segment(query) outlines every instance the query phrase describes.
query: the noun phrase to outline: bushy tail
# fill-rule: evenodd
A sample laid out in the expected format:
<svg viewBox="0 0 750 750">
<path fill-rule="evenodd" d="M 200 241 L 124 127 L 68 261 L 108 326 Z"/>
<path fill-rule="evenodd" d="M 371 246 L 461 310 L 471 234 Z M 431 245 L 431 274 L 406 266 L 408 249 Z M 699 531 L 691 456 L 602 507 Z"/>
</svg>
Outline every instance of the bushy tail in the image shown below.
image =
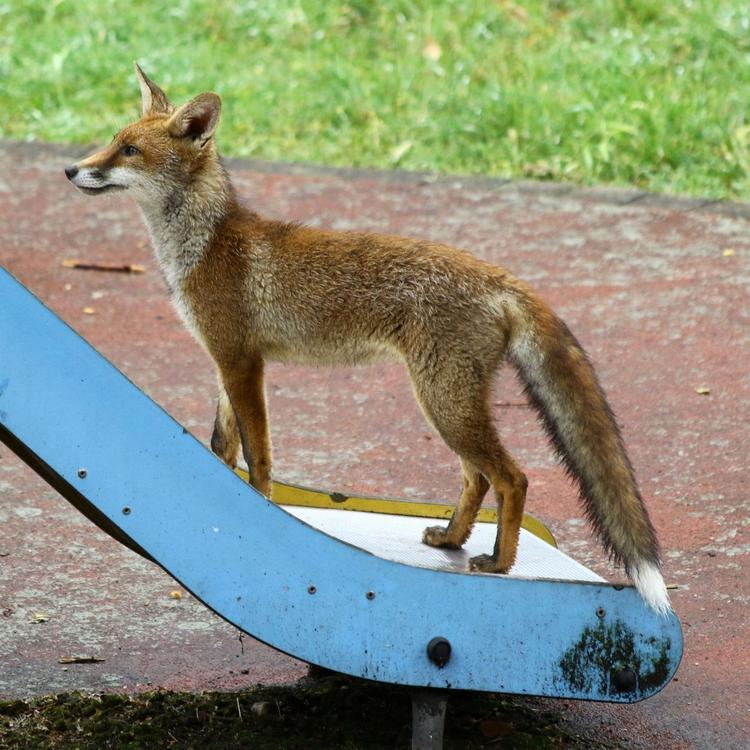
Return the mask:
<svg viewBox="0 0 750 750">
<path fill-rule="evenodd" d="M 624 564 L 626 571 L 644 600 L 660 614 L 672 610 L 660 569 L 659 550 L 655 532 L 643 502 L 615 419 L 587 356 L 566 325 L 545 304 L 529 297 L 523 306 L 527 324 L 514 332 L 510 341 L 509 359 L 516 367 L 529 399 L 538 410 L 547 432 L 570 475 L 577 481 L 586 514 L 606 549 L 615 561 Z"/>
</svg>

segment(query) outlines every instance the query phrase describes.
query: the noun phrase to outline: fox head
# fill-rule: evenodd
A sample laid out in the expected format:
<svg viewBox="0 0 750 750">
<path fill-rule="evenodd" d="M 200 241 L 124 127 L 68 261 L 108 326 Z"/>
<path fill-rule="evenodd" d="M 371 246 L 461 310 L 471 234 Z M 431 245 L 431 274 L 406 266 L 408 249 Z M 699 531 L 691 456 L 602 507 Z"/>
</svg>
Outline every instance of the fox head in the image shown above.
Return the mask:
<svg viewBox="0 0 750 750">
<path fill-rule="evenodd" d="M 78 189 L 88 194 L 97 194 L 128 189 L 138 201 L 149 203 L 166 199 L 175 191 L 190 184 L 208 161 L 216 158 L 214 134 L 219 121 L 221 105 L 220 97 L 213 93 L 203 93 L 177 108 L 172 105 L 163 91 L 144 74 L 136 63 L 135 67 L 140 86 L 142 101 L 142 114 L 139 120 L 127 126 L 115 135 L 109 146 L 66 168 L 64 173 Z"/>
</svg>

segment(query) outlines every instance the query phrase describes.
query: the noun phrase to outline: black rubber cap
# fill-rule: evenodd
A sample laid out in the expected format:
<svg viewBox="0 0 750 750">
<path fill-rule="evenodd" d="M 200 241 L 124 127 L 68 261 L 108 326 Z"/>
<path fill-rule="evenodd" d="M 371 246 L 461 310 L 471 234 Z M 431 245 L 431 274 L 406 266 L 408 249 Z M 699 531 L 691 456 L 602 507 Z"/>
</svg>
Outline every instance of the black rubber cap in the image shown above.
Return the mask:
<svg viewBox="0 0 750 750">
<path fill-rule="evenodd" d="M 441 669 L 449 661 L 451 654 L 451 644 L 445 637 L 435 637 L 427 644 L 427 654 L 430 660 Z"/>
<path fill-rule="evenodd" d="M 631 693 L 635 692 L 637 685 L 637 677 L 634 671 L 629 669 L 615 671 L 612 675 L 612 687 L 619 693 Z"/>
</svg>

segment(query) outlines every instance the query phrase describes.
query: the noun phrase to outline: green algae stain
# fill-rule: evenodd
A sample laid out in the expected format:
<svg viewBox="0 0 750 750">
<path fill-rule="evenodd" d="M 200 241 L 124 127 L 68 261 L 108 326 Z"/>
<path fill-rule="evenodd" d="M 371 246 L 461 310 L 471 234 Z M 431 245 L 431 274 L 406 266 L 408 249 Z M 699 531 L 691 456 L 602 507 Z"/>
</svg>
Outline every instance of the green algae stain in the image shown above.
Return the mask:
<svg viewBox="0 0 750 750">
<path fill-rule="evenodd" d="M 671 639 L 653 637 L 638 641 L 635 633 L 620 620 L 610 624 L 601 621 L 596 627 L 587 627 L 582 631 L 580 639 L 566 651 L 559 663 L 560 673 L 559 678 L 568 689 L 595 697 L 626 697 L 638 699 L 655 692 L 665 684 L 669 676 Z"/>
</svg>

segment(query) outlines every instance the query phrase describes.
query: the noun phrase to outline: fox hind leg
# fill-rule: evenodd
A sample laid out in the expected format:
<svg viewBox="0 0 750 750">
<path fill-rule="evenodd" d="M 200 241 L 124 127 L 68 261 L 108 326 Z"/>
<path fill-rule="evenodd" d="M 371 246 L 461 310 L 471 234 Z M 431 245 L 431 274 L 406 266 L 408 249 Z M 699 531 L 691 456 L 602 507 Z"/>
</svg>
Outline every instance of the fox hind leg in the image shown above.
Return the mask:
<svg viewBox="0 0 750 750">
<path fill-rule="evenodd" d="M 498 505 L 498 529 L 493 555 L 480 555 L 470 559 L 469 566 L 473 571 L 496 573 L 507 573 L 515 562 L 526 497 L 527 481 L 526 477 L 509 454 L 498 444 L 499 451 L 496 458 L 487 468 Z"/>
<path fill-rule="evenodd" d="M 453 515 L 447 527 L 441 526 L 434 526 L 426 528 L 423 533 L 423 542 L 431 546 L 458 549 L 465 543 L 469 536 L 482 501 L 490 485 L 482 473 L 468 461 L 461 459 L 463 474 L 463 490 Z"/>
<path fill-rule="evenodd" d="M 506 573 L 515 562 L 526 495 L 527 479 L 514 460 L 502 445 L 492 422 L 488 407 L 489 377 L 480 377 L 484 368 L 475 367 L 476 377 L 441 377 L 433 372 L 429 380 L 411 375 L 415 393 L 427 419 L 434 425 L 447 445 L 460 457 L 464 475 L 464 489 L 453 517 L 447 527 L 428 527 L 423 534 L 423 542 L 432 546 L 458 548 L 468 539 L 482 500 L 488 488 L 492 486 L 498 506 L 498 531 L 492 555 L 480 555 L 470 560 L 470 569 L 483 572 Z"/>
</svg>

